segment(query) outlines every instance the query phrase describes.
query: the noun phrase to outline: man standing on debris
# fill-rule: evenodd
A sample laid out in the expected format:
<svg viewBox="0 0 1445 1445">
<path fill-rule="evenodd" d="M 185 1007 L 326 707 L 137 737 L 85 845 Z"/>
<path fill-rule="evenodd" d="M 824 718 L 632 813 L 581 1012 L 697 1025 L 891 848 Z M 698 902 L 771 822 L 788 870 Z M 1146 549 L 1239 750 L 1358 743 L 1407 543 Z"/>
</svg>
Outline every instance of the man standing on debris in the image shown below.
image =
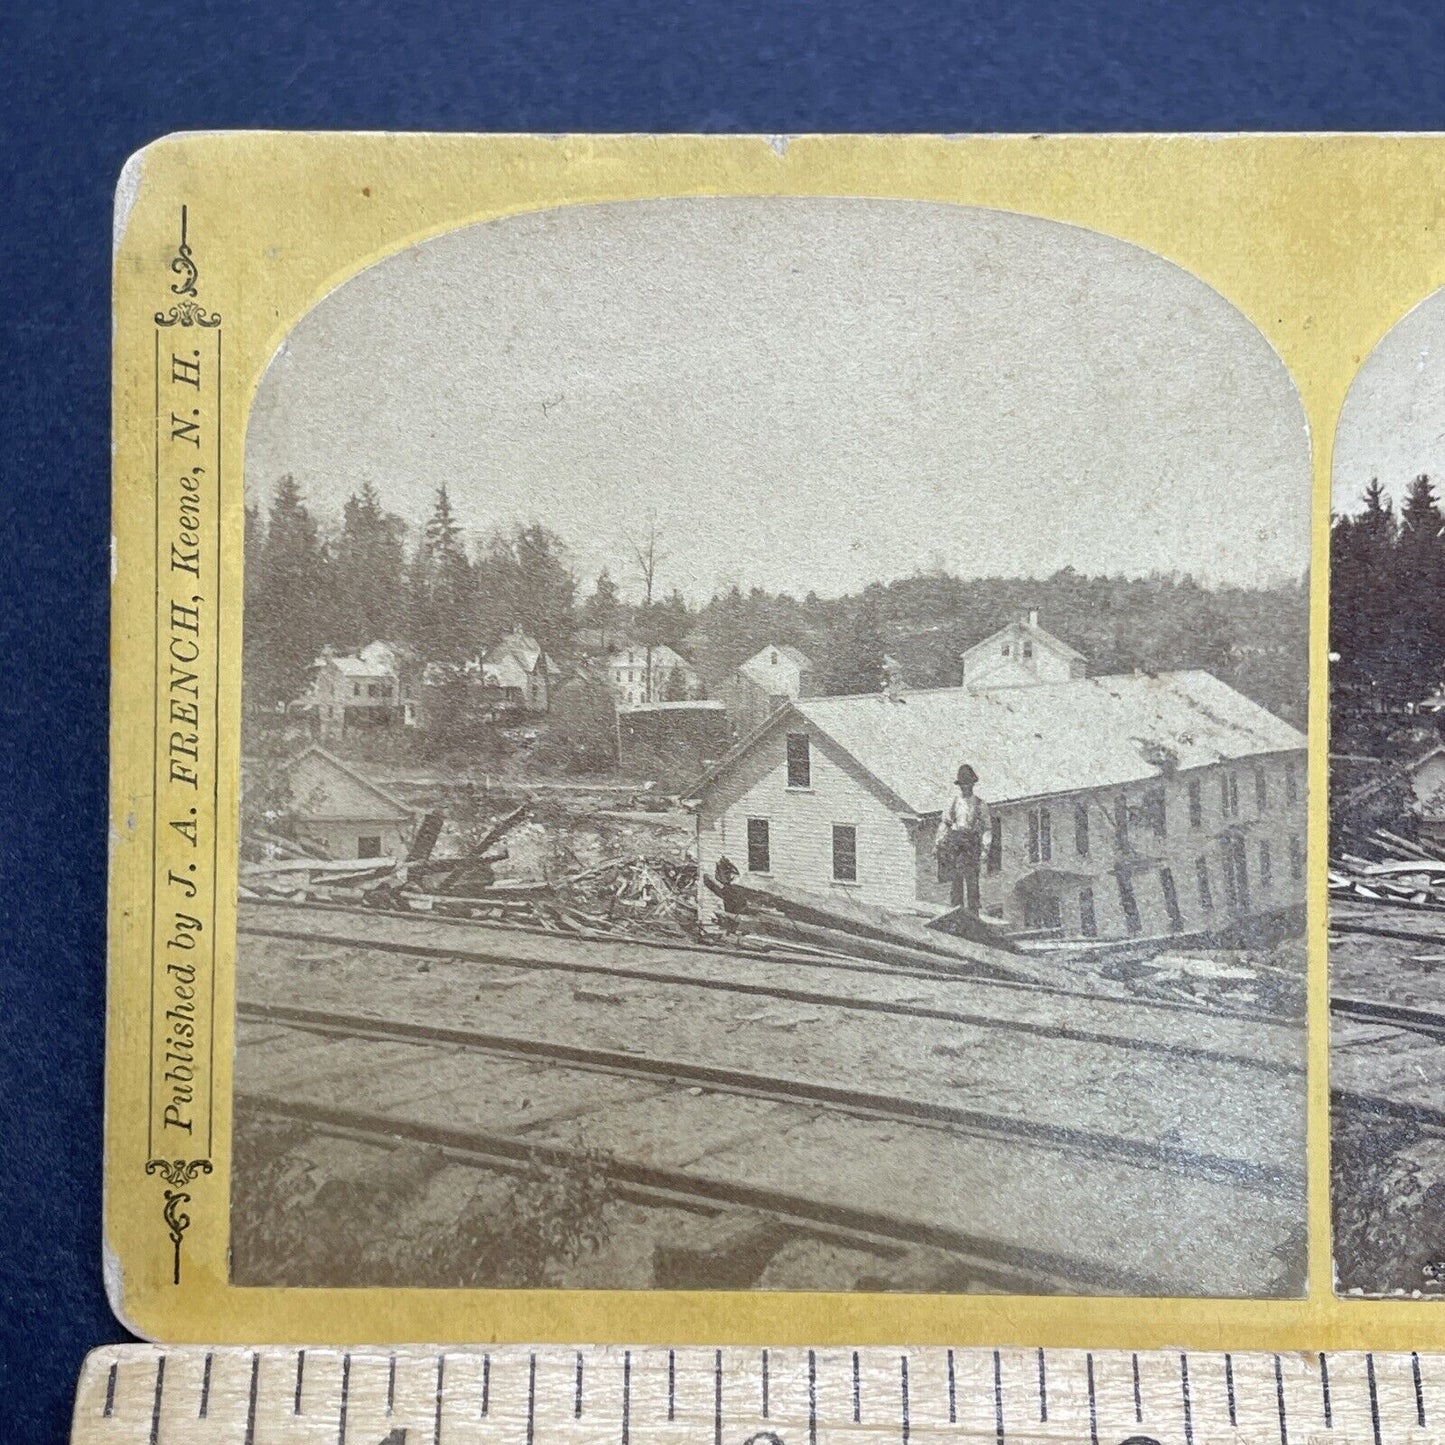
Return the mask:
<svg viewBox="0 0 1445 1445">
<path fill-rule="evenodd" d="M 971 765 L 964 762 L 957 771 L 955 785 L 942 812 L 935 845 L 938 856 L 941 876 L 951 880 L 951 902 L 974 915 L 980 914 L 980 871 L 984 845 L 991 828 L 988 805 L 974 793 L 979 777 Z"/>
</svg>

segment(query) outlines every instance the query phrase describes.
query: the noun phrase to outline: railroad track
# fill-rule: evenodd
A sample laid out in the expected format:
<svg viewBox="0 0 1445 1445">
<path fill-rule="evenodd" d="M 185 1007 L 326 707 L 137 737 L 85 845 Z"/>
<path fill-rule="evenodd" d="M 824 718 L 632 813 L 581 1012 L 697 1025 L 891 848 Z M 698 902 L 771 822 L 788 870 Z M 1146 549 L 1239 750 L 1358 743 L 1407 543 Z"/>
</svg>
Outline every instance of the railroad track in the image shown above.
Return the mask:
<svg viewBox="0 0 1445 1445">
<path fill-rule="evenodd" d="M 600 1165 L 594 1154 L 556 1144 L 531 1141 L 497 1133 L 420 1125 L 354 1108 L 326 1107 L 307 1102 L 239 1099 L 246 1115 L 300 1123 L 319 1134 L 381 1148 L 393 1148 L 402 1141 L 438 1151 L 449 1162 L 497 1173 L 524 1176 L 540 1165 L 558 1169 L 602 1170 L 616 1199 L 652 1209 L 773 1221 L 791 1236 L 807 1238 L 879 1257 L 879 1274 L 914 1250 L 927 1249 L 947 1256 L 970 1283 L 998 1293 L 1045 1294 L 1101 1290 L 1115 1294 L 1144 1296 L 1169 1292 L 1156 1276 L 1124 1269 L 1102 1269 L 1097 1261 L 1041 1250 L 1004 1249 L 985 1236 L 899 1218 L 876 1210 L 839 1208 L 793 1192 L 709 1179 L 681 1170 L 610 1158 Z M 954 1279 L 940 1287 L 959 1288 Z"/>
<path fill-rule="evenodd" d="M 603 1171 L 615 1193 L 657 1209 L 730 1210 L 776 1219 L 781 1227 L 881 1257 L 869 1288 L 959 1288 L 1165 1295 L 1201 1289 L 1223 1296 L 1267 1293 L 1297 1229 L 1304 1184 L 1257 1166 L 1075 1131 L 1034 1128 L 1025 1121 L 922 1107 L 914 1100 L 821 1088 L 759 1071 L 725 1071 L 531 1040 L 435 1036 L 435 1030 L 242 1003 L 235 1098 L 238 1121 L 269 1117 L 303 1125 L 308 1136 L 336 1136 L 387 1150 L 411 1143 L 477 1169 L 522 1174 L 537 1166 Z M 923 1285 L 906 1263 L 890 1267 L 886 1250 L 941 1251 L 960 1267 Z M 674 1216 L 663 1214 L 652 1237 L 667 1246 L 679 1230 Z M 607 1287 L 636 1287 L 647 1282 L 625 1272 Z"/>
<path fill-rule="evenodd" d="M 604 1165 L 614 1187 L 665 1207 L 745 1210 L 850 1248 L 939 1251 L 960 1262 L 962 1287 L 1234 1296 L 1268 1292 L 1291 1280 L 1304 1195 L 1302 1027 L 1158 1001 L 829 961 L 778 958 L 611 938 L 591 939 L 415 915 L 246 901 L 241 904 L 236 1108 L 385 1148 L 410 1140 L 480 1169 L 520 1172 L 539 1159 L 563 1169 Z M 917 1289 L 914 1258 L 878 1287 Z M 620 1260 L 606 1287 L 637 1287 L 631 1266 Z M 676 1217 L 658 1214 L 655 1239 L 665 1245 Z"/>
<path fill-rule="evenodd" d="M 797 1004 L 988 1027 L 1044 1038 L 1106 1045 L 1212 1064 L 1240 1065 L 1283 1076 L 1303 1075 L 1302 1021 L 1297 1025 L 1252 1012 L 1024 984 L 971 976 L 957 978 L 879 966 L 731 955 L 699 945 L 681 947 L 636 940 L 637 962 L 609 963 L 577 955 L 577 946 L 590 941 L 525 930 L 535 945 L 564 948 L 569 956 L 549 956 L 507 938 L 524 930 L 465 922 L 454 932 L 446 919 L 447 942 L 425 942 L 413 937 L 380 937 L 373 921 L 377 917 L 407 920 L 410 930 L 437 922 L 411 914 L 325 907 L 326 914 L 343 914 L 353 927 L 326 926 L 307 915 L 324 911 L 315 904 L 277 904 L 268 900 L 264 905 L 244 904 L 237 928 L 241 935 L 444 961 L 461 960 L 534 970 L 691 988 Z M 863 973 L 896 983 L 901 978 L 1001 1005 L 988 1010 L 910 1002 L 817 988 L 760 977 L 756 980 L 647 964 L 674 952 L 700 956 L 723 967 L 752 967 L 754 973 L 786 965 L 810 978 Z M 1093 1016 L 1113 1017 L 1123 1028 L 1083 1028 L 1058 1016 L 1032 1019 L 1021 1015 L 1040 997 L 1087 1006 Z M 1245 1032 L 1267 1046 L 1248 1052 L 1196 1042 L 1197 1030 L 1172 1022 L 1192 1015 L 1208 1018 L 1219 1031 Z M 305 910 L 286 927 L 265 921 L 266 911 L 277 907 Z M 625 947 L 630 940 L 600 938 L 595 943 Z M 482 946 L 476 946 L 475 928 L 485 929 Z"/>
<path fill-rule="evenodd" d="M 1092 989 L 1000 978 L 950 967 L 950 957 L 940 954 L 938 969 L 924 969 L 885 963 L 870 963 L 838 955 L 825 957 L 814 951 L 795 951 L 782 944 L 749 947 L 700 942 L 687 938 L 657 938 L 608 932 L 565 934 L 530 923 L 358 906 L 354 904 L 270 898 L 240 900 L 240 920 L 275 908 L 299 915 L 338 915 L 358 920 L 401 920 L 413 927 L 439 924 L 477 931 L 481 936 L 516 935 L 559 943 L 618 945 L 744 964 L 781 964 L 840 974 L 851 973 L 1073 1000 L 1088 1003 L 1115 1004 L 1176 1015 L 1188 1014 L 1278 1026 L 1278 1013 L 1178 999 L 1148 998 L 1122 990 Z M 241 922 L 239 931 L 265 931 Z M 1061 957 L 1060 968 L 1067 969 L 1068 961 Z"/>
<path fill-rule="evenodd" d="M 643 1081 L 661 1080 L 719 1093 L 812 1106 L 884 1122 L 940 1128 L 953 1133 L 1017 1140 L 1062 1153 L 1223 1183 L 1285 1199 L 1302 1198 L 1304 1175 L 1274 1166 L 1096 1130 L 1058 1126 L 997 1113 L 750 1070 L 717 1067 L 684 1060 L 485 1033 L 475 1030 L 437 1025 L 384 1022 L 368 1016 L 279 1005 L 241 1002 L 237 1007 L 237 1019 L 350 1038 L 459 1049 L 495 1057 L 546 1062 Z"/>
<path fill-rule="evenodd" d="M 1390 1025 L 1440 1041 L 1445 1043 L 1445 1015 L 1438 1010 L 1368 1000 L 1336 994 L 1331 994 L 1330 1009 L 1333 1016 L 1358 1022 Z"/>
</svg>

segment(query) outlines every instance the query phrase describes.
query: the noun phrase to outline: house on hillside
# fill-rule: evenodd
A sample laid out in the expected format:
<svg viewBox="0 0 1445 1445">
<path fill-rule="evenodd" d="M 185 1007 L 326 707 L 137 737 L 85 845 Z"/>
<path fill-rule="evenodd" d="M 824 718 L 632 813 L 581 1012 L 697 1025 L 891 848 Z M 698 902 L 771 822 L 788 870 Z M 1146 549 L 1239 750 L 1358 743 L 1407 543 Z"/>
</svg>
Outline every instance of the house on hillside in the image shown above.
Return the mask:
<svg viewBox="0 0 1445 1445">
<path fill-rule="evenodd" d="M 727 709 L 736 734 L 744 736 L 762 723 L 772 713 L 789 701 L 811 695 L 814 690 L 814 666 L 811 659 L 798 648 L 783 643 L 765 647 L 741 664 L 719 687 L 718 694 Z"/>
<path fill-rule="evenodd" d="M 359 655 L 340 655 L 328 649 L 312 665 L 312 676 L 304 695 L 291 704 L 288 711 L 311 717 L 321 739 L 340 738 L 350 731 L 394 726 L 406 720 L 397 663 L 384 644 L 372 644 Z"/>
<path fill-rule="evenodd" d="M 313 744 L 284 767 L 290 803 L 281 826 L 300 843 L 333 858 L 402 857 L 415 828 L 417 815 L 394 795 L 320 746 Z"/>
<path fill-rule="evenodd" d="M 533 637 L 519 630 L 512 630 L 481 658 L 477 673 L 491 712 L 497 714 L 512 711 L 543 714 L 549 710 L 552 687 L 561 676 L 561 669 Z"/>
<path fill-rule="evenodd" d="M 664 644 L 649 646 L 628 644 L 616 648 L 608 655 L 606 665 L 609 681 L 617 706 L 621 709 L 673 701 L 691 701 L 700 697 L 702 689 L 701 678 L 691 662 L 674 649 Z"/>
<path fill-rule="evenodd" d="M 1085 677 L 1086 661 L 1083 655 L 1041 627 L 1037 610 L 1030 610 L 1026 619 L 1013 621 L 962 653 L 962 682 L 965 687 L 1002 687 L 1071 680 Z"/>
<path fill-rule="evenodd" d="M 1033 683 L 790 700 L 737 745 L 697 786 L 697 849 L 704 872 L 725 855 L 742 871 L 820 893 L 837 892 L 885 907 L 938 914 L 949 907 L 950 883 L 940 876 L 934 849 L 935 830 L 959 763 L 971 762 L 993 819 L 982 881 L 983 910 L 1022 928 L 1047 929 L 1069 936 L 1108 938 L 1208 930 L 1248 917 L 1302 907 L 1305 895 L 1305 736 L 1204 671 L 1147 675 L 1061 678 Z M 1036 631 L 1008 635 L 1034 639 L 1033 657 L 1000 659 L 1023 664 L 1041 660 Z M 1078 659 L 1062 654 L 1047 666 L 1073 669 Z"/>
</svg>

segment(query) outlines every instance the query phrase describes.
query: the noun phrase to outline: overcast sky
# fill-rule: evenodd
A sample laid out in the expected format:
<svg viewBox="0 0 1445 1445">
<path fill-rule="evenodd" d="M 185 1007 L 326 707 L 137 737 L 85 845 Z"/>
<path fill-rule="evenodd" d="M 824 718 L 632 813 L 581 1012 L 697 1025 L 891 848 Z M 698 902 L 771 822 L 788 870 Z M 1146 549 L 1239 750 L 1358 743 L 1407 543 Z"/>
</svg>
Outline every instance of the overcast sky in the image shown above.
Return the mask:
<svg viewBox="0 0 1445 1445">
<path fill-rule="evenodd" d="M 1437 496 L 1445 492 L 1445 292 L 1438 292 L 1407 313 L 1367 357 L 1346 398 L 1336 434 L 1333 457 L 1333 507 L 1340 512 L 1357 512 L 1362 491 L 1372 478 L 1378 478 L 1398 505 L 1412 480 L 1423 471 L 1435 480 Z"/>
<path fill-rule="evenodd" d="M 636 595 L 624 536 L 655 512 L 666 556 L 658 584 L 698 600 L 731 583 L 829 596 L 938 565 L 965 575 L 1045 576 L 1066 565 L 1091 573 L 1172 570 L 1246 584 L 1299 576 L 1308 564 L 1309 459 L 1303 414 L 1285 369 L 1261 335 L 1211 288 L 1146 251 L 1059 223 L 979 209 L 879 200 L 698 198 L 560 209 L 457 230 L 379 263 L 327 296 L 291 333 L 260 385 L 247 442 L 247 495 L 264 499 L 289 471 L 322 517 L 335 518 L 347 494 L 370 479 L 390 509 L 418 522 L 442 480 L 473 535 L 535 517 L 563 535 L 584 578 L 606 565 Z"/>
</svg>

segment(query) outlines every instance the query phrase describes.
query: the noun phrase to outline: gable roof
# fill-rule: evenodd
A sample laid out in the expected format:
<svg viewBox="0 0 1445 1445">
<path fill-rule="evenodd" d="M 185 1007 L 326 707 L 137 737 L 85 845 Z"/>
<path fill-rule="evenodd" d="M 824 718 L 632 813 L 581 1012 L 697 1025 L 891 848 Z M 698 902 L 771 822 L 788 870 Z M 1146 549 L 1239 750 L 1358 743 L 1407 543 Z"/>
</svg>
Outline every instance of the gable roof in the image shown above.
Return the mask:
<svg viewBox="0 0 1445 1445">
<path fill-rule="evenodd" d="M 500 639 L 496 646 L 484 655 L 485 661 L 498 662 L 505 657 L 513 657 L 527 673 L 534 673 L 540 665 L 546 675 L 560 675 L 561 670 L 535 637 L 520 629 L 515 628 Z"/>
<path fill-rule="evenodd" d="M 511 652 L 498 652 L 494 657 L 483 661 L 480 668 L 483 685 L 504 688 L 525 689 L 529 673 L 522 659 Z"/>
<path fill-rule="evenodd" d="M 357 656 L 330 655 L 317 660 L 319 665 L 331 664 L 344 676 L 354 678 L 388 679 L 394 676 L 392 669 L 383 663 L 364 659 Z"/>
<path fill-rule="evenodd" d="M 774 669 L 770 654 L 775 653 L 803 672 L 811 671 L 813 666 L 812 660 L 798 648 L 785 644 L 766 646 L 740 664 L 737 673 L 765 688 Z"/>
<path fill-rule="evenodd" d="M 645 666 L 648 650 L 646 646 L 630 643 L 615 647 L 608 653 L 607 664 L 610 668 Z M 695 672 L 693 665 L 687 658 L 667 644 L 654 644 L 651 649 L 653 669 L 681 666 L 686 671 Z"/>
<path fill-rule="evenodd" d="M 1071 661 L 1088 662 L 1085 656 L 1037 624 L 1024 621 L 1016 620 L 1007 624 L 964 651 L 962 657 L 966 659 L 984 650 L 994 647 L 1001 639 L 1014 637 L 1021 633 L 1026 634 L 1038 644 Z"/>
<path fill-rule="evenodd" d="M 389 817 L 405 822 L 415 816 L 414 811 L 388 791 L 319 745 L 311 744 L 286 765 L 286 772 L 294 782 L 299 774 L 312 773 L 312 781 L 296 791 L 295 804 L 299 813 L 316 820 L 375 819 Z"/>
<path fill-rule="evenodd" d="M 1257 755 L 1304 750 L 1305 736 L 1205 671 L 1184 671 L 1164 674 L 1082 678 L 1013 689 L 974 691 L 964 688 L 901 692 L 897 701 L 880 695 L 796 699 L 753 732 L 703 780 L 708 782 L 784 720 L 802 717 L 829 738 L 889 792 L 919 814 L 936 813 L 960 763 L 968 760 L 979 773 L 979 793 L 990 802 L 1015 801 L 1143 781 L 1181 770 Z"/>
</svg>

